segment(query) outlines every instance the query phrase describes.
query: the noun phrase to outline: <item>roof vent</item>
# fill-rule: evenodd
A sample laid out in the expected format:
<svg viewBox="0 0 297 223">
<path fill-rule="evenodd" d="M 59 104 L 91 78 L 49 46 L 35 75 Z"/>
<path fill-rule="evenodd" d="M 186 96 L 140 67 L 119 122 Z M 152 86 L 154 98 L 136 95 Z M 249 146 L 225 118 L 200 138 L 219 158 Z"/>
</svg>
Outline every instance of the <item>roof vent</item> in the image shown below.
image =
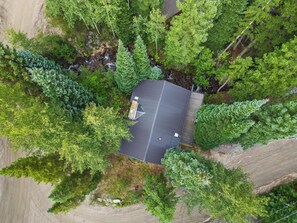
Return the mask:
<svg viewBox="0 0 297 223">
<path fill-rule="evenodd" d="M 177 133 L 175 133 L 174 136 L 175 137 L 177 138 L 181 136 Z"/>
</svg>

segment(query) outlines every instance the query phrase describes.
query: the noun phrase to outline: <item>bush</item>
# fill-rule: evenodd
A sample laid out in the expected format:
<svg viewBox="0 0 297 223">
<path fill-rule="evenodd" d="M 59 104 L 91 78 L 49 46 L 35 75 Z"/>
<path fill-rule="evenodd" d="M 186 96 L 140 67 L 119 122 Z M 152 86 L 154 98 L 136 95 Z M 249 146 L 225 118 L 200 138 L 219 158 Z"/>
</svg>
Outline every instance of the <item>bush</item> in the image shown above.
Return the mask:
<svg viewBox="0 0 297 223">
<path fill-rule="evenodd" d="M 149 79 L 154 80 L 160 80 L 164 78 L 164 76 L 161 69 L 159 67 L 155 66 L 152 68 L 151 69 L 151 73 L 150 71 Z"/>
</svg>

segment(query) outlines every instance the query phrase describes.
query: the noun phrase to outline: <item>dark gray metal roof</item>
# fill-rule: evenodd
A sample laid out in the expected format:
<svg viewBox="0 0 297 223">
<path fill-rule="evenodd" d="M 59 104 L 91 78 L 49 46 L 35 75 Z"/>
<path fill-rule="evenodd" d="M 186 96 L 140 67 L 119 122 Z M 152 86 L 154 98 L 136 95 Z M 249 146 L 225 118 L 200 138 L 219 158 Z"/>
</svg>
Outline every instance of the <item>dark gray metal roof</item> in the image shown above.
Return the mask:
<svg viewBox="0 0 297 223">
<path fill-rule="evenodd" d="M 131 101 L 135 96 L 139 97 L 138 101 L 141 105 L 145 113 L 137 120 L 135 125 L 131 126 L 130 129 L 133 139 L 129 142 L 127 141 L 123 141 L 121 147 L 120 152 L 143 161 L 155 163 L 159 164 L 166 150 L 167 149 L 179 145 L 180 141 L 180 138 L 174 137 L 175 132 L 182 136 L 183 127 L 188 108 L 189 99 L 190 99 L 191 92 L 183 88 L 170 83 L 166 81 L 151 80 L 147 80 L 140 83 L 135 89 L 131 97 Z"/>
</svg>

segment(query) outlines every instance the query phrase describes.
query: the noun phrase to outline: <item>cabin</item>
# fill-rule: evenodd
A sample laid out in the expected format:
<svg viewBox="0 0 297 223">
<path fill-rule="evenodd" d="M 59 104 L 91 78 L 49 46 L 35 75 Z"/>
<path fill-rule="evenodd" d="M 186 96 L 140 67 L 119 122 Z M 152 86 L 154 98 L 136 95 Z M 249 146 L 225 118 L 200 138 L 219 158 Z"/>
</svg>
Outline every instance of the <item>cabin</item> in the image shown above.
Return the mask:
<svg viewBox="0 0 297 223">
<path fill-rule="evenodd" d="M 185 141 L 187 143 L 193 142 L 195 115 L 197 110 L 202 103 L 203 95 L 198 93 L 192 92 L 188 90 L 164 80 L 145 80 L 138 85 L 133 92 L 131 98 L 131 105 L 128 118 L 135 123 L 129 128 L 132 135 L 131 141 L 123 141 L 119 152 L 145 162 L 160 164 L 166 150 L 173 147 L 179 146 L 181 142 Z"/>
</svg>

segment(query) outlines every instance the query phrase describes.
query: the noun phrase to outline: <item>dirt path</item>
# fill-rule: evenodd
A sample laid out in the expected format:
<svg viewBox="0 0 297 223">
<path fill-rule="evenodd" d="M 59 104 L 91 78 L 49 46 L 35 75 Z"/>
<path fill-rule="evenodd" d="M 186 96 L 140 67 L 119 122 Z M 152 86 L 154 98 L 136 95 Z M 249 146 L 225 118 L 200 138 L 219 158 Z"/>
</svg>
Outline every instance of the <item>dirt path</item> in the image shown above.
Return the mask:
<svg viewBox="0 0 297 223">
<path fill-rule="evenodd" d="M 37 27 L 43 29 L 44 19 L 42 15 L 42 11 L 44 3 L 44 0 L 0 0 L 0 41 L 4 40 L 5 31 L 7 27 L 12 27 L 18 31 L 22 31 L 28 34 L 28 38 L 34 36 Z"/>
<path fill-rule="evenodd" d="M 142 205 L 135 205 L 130 207 L 118 209 L 109 208 L 97 206 L 90 206 L 87 201 L 75 210 L 66 215 L 53 215 L 46 212 L 47 209 L 51 206 L 51 202 L 47 197 L 51 189 L 50 185 L 41 184 L 37 185 L 31 179 L 18 179 L 0 176 L 0 222 L 3 223 L 96 223 L 94 222 L 107 223 L 158 223 L 157 219 L 145 211 L 145 207 Z M 194 211 L 192 216 L 188 216 L 186 208 L 179 204 L 176 213 L 175 222 L 188 223 L 201 222 L 207 218 L 207 215 L 200 214 L 198 210 Z M 14 155 L 8 147 L 6 140 L 2 139 L 0 141 L 0 168 L 8 165 L 20 155 Z"/>
</svg>

